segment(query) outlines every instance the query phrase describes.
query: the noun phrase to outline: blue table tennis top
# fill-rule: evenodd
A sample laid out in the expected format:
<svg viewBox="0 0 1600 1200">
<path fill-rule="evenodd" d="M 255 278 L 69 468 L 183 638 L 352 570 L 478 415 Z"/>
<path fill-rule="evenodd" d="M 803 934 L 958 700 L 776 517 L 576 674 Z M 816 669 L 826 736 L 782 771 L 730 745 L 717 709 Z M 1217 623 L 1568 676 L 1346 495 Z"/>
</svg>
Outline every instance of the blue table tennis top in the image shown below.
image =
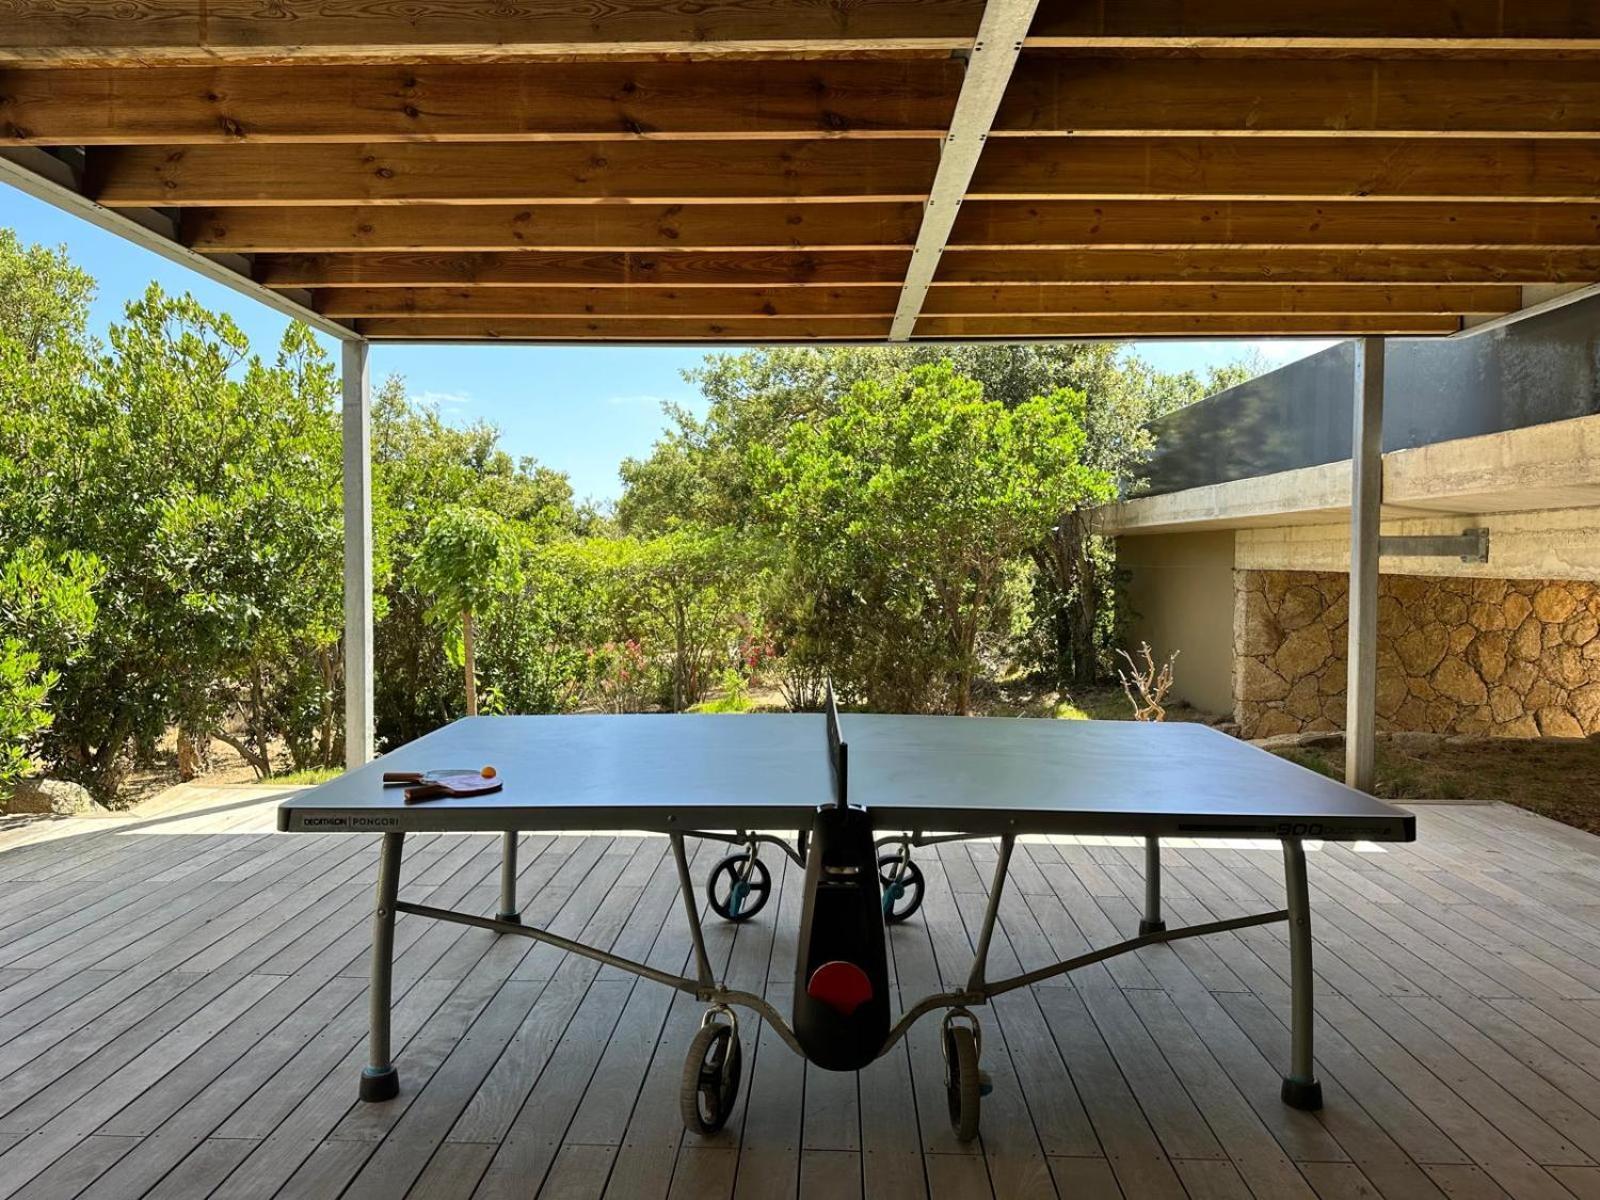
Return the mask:
<svg viewBox="0 0 1600 1200">
<path fill-rule="evenodd" d="M 278 828 L 293 831 L 387 831 L 801 829 L 834 797 L 824 717 L 817 714 L 624 715 L 468 717 L 404 745 L 359 769 L 284 801 Z M 1404 841 L 1415 838 L 1414 816 L 1208 727 L 1196 724 L 845 714 L 840 725 L 849 749 L 849 801 L 867 807 L 880 829 L 1001 834 L 1057 833 L 1156 836 L 1242 836 Z M 505 785 L 499 793 L 406 806 L 400 790 L 381 787 L 384 770 L 476 769 L 494 765 Z"/>
</svg>

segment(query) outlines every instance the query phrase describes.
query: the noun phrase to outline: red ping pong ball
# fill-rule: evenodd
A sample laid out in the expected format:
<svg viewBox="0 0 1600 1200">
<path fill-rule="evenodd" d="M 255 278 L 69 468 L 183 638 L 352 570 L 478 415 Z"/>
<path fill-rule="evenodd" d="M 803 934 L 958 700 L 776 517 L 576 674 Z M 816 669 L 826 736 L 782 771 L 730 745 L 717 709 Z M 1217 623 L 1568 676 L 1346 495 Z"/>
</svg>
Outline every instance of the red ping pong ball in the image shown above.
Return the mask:
<svg viewBox="0 0 1600 1200">
<path fill-rule="evenodd" d="M 496 768 L 491 765 L 485 765 L 480 772 L 481 776 L 486 779 L 492 779 L 496 777 L 497 773 Z"/>
</svg>

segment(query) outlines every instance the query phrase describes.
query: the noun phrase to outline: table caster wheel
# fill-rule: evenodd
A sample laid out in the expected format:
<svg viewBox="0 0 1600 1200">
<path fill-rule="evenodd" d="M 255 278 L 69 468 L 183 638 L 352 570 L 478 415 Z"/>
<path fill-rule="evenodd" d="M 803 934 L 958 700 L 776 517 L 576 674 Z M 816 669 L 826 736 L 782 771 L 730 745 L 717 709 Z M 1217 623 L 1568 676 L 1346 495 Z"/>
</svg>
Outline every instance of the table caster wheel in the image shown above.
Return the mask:
<svg viewBox="0 0 1600 1200">
<path fill-rule="evenodd" d="M 963 1025 L 947 1024 L 943 1033 L 948 1107 L 952 1128 L 958 1141 L 968 1143 L 975 1139 L 979 1130 L 982 1088 L 982 1081 L 979 1068 L 979 1047 L 974 1028 Z"/>
<path fill-rule="evenodd" d="M 708 900 L 714 911 L 725 920 L 740 922 L 753 918 L 767 903 L 772 888 L 769 869 L 759 858 L 755 858 L 747 879 L 743 877 L 750 856 L 746 853 L 728 855 L 716 864 L 707 879 L 706 887 Z"/>
<path fill-rule="evenodd" d="M 892 854 L 879 857 L 878 866 L 883 893 L 884 920 L 890 924 L 900 923 L 910 918 L 920 907 L 924 894 L 924 877 L 914 861 L 906 861 L 897 876 L 896 868 L 901 862 L 900 854 Z"/>
<path fill-rule="evenodd" d="M 735 1025 L 718 1022 L 704 1024 L 692 1041 L 685 1061 L 680 1090 L 680 1108 L 685 1129 L 703 1136 L 714 1134 L 722 1128 L 731 1114 L 738 1094 L 742 1068 L 742 1052 Z"/>
</svg>

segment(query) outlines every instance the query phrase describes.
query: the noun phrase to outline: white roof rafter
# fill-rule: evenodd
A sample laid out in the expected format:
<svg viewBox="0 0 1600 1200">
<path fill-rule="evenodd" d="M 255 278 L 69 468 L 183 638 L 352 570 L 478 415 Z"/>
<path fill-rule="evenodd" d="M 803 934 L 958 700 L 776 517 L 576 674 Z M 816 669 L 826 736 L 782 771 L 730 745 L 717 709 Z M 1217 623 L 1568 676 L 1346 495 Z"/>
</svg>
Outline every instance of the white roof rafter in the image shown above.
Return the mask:
<svg viewBox="0 0 1600 1200">
<path fill-rule="evenodd" d="M 912 336 L 926 296 L 1026 37 L 1039 0 L 989 0 L 969 55 L 967 69 L 949 129 L 942 144 L 940 159 L 890 331 L 890 341 L 906 341 Z"/>
</svg>

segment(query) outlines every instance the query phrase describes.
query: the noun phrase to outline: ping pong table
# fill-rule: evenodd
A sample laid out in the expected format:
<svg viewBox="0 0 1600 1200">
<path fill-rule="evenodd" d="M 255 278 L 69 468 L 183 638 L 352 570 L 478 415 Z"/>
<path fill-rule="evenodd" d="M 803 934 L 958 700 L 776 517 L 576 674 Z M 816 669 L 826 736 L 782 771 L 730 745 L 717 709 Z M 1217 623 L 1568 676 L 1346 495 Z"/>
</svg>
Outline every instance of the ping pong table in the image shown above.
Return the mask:
<svg viewBox="0 0 1600 1200">
<path fill-rule="evenodd" d="M 460 719 L 346 775 L 282 802 L 277 825 L 290 832 L 374 832 L 382 835 L 372 937 L 369 1056 L 359 1090 L 364 1101 L 390 1100 L 400 1088 L 390 1044 L 390 992 L 395 916 L 402 913 L 530 938 L 681 990 L 709 1007 L 685 1062 L 680 1101 L 686 1127 L 702 1134 L 719 1128 L 734 1107 L 742 1058 L 735 1008 L 753 1011 L 793 1050 L 828 1069 L 855 1070 L 892 1048 L 919 1017 L 943 1010 L 941 1044 L 952 1125 L 963 1140 L 976 1136 L 982 1083 L 980 1029 L 971 1010 L 1002 994 L 1150 945 L 1281 921 L 1288 922 L 1292 1046 L 1280 1098 L 1303 1110 L 1322 1106 L 1313 1064 L 1312 945 L 1304 840 L 1411 842 L 1415 817 L 1217 731 L 1197 724 L 1075 721 L 849 714 L 841 718 L 831 702 L 824 714 L 505 716 Z M 694 975 L 682 976 L 522 923 L 516 906 L 517 832 L 648 831 L 668 836 L 693 944 Z M 1144 841 L 1146 898 L 1138 936 L 1004 979 L 989 979 L 986 961 L 1016 838 L 1049 834 L 1131 836 Z M 915 850 L 962 839 L 998 839 L 998 856 L 966 985 L 916 1000 L 890 1026 L 882 953 L 886 928 L 913 916 L 922 895 Z M 771 886 L 761 852 L 784 854 L 807 871 L 792 1024 L 763 997 L 724 985 L 710 965 L 685 841 L 712 838 L 736 848 L 703 881 L 714 911 L 728 920 L 752 920 L 761 910 Z M 1281 841 L 1287 887 L 1283 909 L 1174 928 L 1164 924 L 1160 893 L 1161 838 L 1254 838 Z M 503 834 L 500 911 L 495 917 L 407 902 L 398 897 L 405 834 L 443 831 Z M 492 764 L 504 786 L 496 793 L 412 805 L 382 783 L 382 772 L 477 768 Z"/>
</svg>

